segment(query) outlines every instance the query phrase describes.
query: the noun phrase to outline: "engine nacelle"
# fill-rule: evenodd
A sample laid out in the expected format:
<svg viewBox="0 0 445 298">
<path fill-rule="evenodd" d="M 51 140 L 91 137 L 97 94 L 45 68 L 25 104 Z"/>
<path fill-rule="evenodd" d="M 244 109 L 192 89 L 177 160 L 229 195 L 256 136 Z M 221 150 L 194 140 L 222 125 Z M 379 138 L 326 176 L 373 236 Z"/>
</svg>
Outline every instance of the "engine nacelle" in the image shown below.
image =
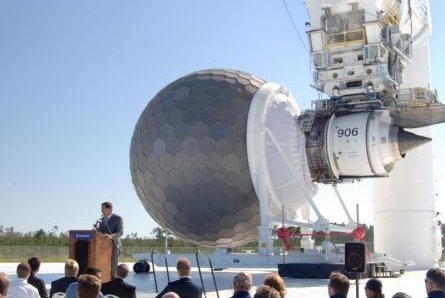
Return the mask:
<svg viewBox="0 0 445 298">
<path fill-rule="evenodd" d="M 395 125 L 388 110 L 383 109 L 366 112 L 359 112 L 337 115 L 333 113 L 330 117 L 320 116 L 316 117 L 311 130 L 306 131 L 306 144 L 309 166 L 313 181 L 324 183 L 336 183 L 347 178 L 376 177 L 386 177 L 392 170 L 395 162 L 404 156 L 407 151 L 426 142 L 431 139 L 410 133 Z"/>
<path fill-rule="evenodd" d="M 337 118 L 334 113 L 328 122 L 327 131 L 327 140 L 326 144 L 331 169 L 336 178 L 345 177 L 363 177 L 386 176 L 392 169 L 394 162 L 401 158 L 398 146 L 398 134 L 399 128 L 391 124 L 391 118 L 387 110 L 375 110 L 377 111 L 338 116 Z"/>
</svg>

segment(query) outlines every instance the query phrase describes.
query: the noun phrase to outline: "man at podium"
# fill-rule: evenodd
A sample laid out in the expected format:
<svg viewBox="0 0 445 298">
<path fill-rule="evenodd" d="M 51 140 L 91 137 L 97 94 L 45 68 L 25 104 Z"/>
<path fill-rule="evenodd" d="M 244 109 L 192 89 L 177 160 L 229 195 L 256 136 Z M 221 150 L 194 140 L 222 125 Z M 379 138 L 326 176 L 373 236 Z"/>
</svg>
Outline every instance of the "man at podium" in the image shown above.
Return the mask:
<svg viewBox="0 0 445 298">
<path fill-rule="evenodd" d="M 103 202 L 101 205 L 101 209 L 102 215 L 101 219 L 95 224 L 95 228 L 100 232 L 104 234 L 104 236 L 112 240 L 112 246 L 111 269 L 111 279 L 114 275 L 114 272 L 118 265 L 118 258 L 122 247 L 121 238 L 123 234 L 123 220 L 119 215 L 112 213 L 113 207 L 112 203 L 108 202 Z"/>
</svg>

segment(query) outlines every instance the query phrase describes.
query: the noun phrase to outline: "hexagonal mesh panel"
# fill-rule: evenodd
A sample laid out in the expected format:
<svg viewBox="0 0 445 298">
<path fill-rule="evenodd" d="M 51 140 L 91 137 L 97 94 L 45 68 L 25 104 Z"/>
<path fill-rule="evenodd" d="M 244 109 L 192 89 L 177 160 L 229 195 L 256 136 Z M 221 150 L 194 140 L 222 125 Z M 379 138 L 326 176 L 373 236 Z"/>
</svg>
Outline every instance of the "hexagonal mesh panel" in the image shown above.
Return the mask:
<svg viewBox="0 0 445 298">
<path fill-rule="evenodd" d="M 160 91 L 150 102 L 141 115 L 136 126 L 131 143 L 130 156 L 132 179 L 137 193 L 148 213 L 162 226 L 175 233 L 178 237 L 208 246 L 232 247 L 242 245 L 258 239 L 259 213 L 259 204 L 251 180 L 248 165 L 246 143 L 246 132 L 247 120 L 250 103 L 255 93 L 265 82 L 249 74 L 237 71 L 221 69 L 212 69 L 192 73 L 177 80 Z"/>
</svg>

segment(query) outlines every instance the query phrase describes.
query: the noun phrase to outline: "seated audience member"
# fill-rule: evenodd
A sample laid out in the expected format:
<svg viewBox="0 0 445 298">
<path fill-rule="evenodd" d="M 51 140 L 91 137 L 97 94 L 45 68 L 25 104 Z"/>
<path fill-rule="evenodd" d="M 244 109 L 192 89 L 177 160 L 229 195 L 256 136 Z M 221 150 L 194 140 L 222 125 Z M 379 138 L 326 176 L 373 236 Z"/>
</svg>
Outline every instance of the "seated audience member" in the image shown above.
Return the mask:
<svg viewBox="0 0 445 298">
<path fill-rule="evenodd" d="M 7 297 L 7 293 L 9 285 L 9 279 L 7 275 L 5 273 L 1 272 L 0 273 L 0 298 L 5 298 Z"/>
<path fill-rule="evenodd" d="M 280 293 L 272 287 L 264 285 L 260 285 L 256 290 L 256 292 L 253 298 L 280 298 Z"/>
<path fill-rule="evenodd" d="M 445 271 L 442 270 L 438 268 L 432 268 L 427 271 L 425 281 L 425 287 L 428 298 L 445 298 Z"/>
<path fill-rule="evenodd" d="M 157 298 L 161 298 L 165 293 L 170 292 L 174 292 L 182 298 L 202 298 L 202 288 L 196 285 L 191 281 L 190 277 L 191 265 L 190 261 L 186 258 L 179 258 L 176 266 L 179 279 L 173 282 L 169 282 L 165 288 L 155 297 Z"/>
<path fill-rule="evenodd" d="M 286 287 L 284 281 L 281 276 L 275 273 L 269 273 L 271 274 L 267 275 L 263 282 L 263 284 L 269 286 L 273 288 L 279 292 L 281 298 L 285 298 L 285 296 L 287 292 Z"/>
<path fill-rule="evenodd" d="M 411 298 L 411 296 L 406 293 L 402 292 L 398 292 L 396 293 L 391 297 L 394 298 Z"/>
<path fill-rule="evenodd" d="M 128 275 L 129 271 L 128 265 L 124 264 L 119 264 L 115 271 L 115 278 L 108 282 L 103 284 L 101 288 L 101 292 L 105 295 L 110 294 L 117 296 L 121 298 L 136 298 L 136 287 L 126 283 L 124 280 Z"/>
<path fill-rule="evenodd" d="M 161 298 L 182 298 L 179 295 L 174 292 L 168 292 L 164 294 Z"/>
<path fill-rule="evenodd" d="M 39 258 L 37 257 L 31 257 L 31 258 L 27 260 L 31 270 L 31 273 L 27 280 L 29 284 L 33 285 L 38 291 L 41 298 L 48 298 L 48 294 L 46 289 L 45 282 L 35 274 L 39 273 L 38 272 L 40 268 L 41 263 Z"/>
<path fill-rule="evenodd" d="M 71 283 L 77 282 L 77 276 L 79 271 L 79 267 L 78 262 L 72 259 L 69 259 L 65 262 L 64 271 L 65 276 L 52 282 L 51 285 L 50 294 L 50 298 L 52 298 L 53 294 L 61 292 L 65 294 L 66 290 Z"/>
<path fill-rule="evenodd" d="M 20 263 L 17 267 L 16 274 L 17 272 L 17 279 L 13 280 L 9 285 L 7 297 L 10 298 L 40 298 L 38 291 L 34 286 L 30 285 L 27 281 L 28 277 L 30 276 L 31 270 L 28 264 L 24 263 Z"/>
<path fill-rule="evenodd" d="M 78 282 L 74 282 L 69 285 L 65 293 L 65 298 L 78 298 L 77 295 Z M 102 275 L 101 270 L 95 267 L 88 267 L 85 272 L 86 275 L 91 275 L 96 277 L 99 281 L 100 282 Z M 98 298 L 102 298 L 103 294 L 99 291 L 98 295 L 97 296 Z"/>
<path fill-rule="evenodd" d="M 236 274 L 233 279 L 233 287 L 234 293 L 232 297 L 230 298 L 251 298 L 249 291 L 250 291 L 252 284 L 252 278 L 250 274 L 243 272 L 239 272 L 241 273 Z"/>
<path fill-rule="evenodd" d="M 382 292 L 382 285 L 381 281 L 375 278 L 372 278 L 368 280 L 365 287 L 365 293 L 367 298 L 384 298 L 384 294 Z"/>
<path fill-rule="evenodd" d="M 346 276 L 339 272 L 332 272 L 329 277 L 328 291 L 329 297 L 334 298 L 346 298 L 348 293 L 350 284 L 349 280 Z"/>
<path fill-rule="evenodd" d="M 81 298 L 94 298 L 98 297 L 100 291 L 101 283 L 98 277 L 94 276 L 95 275 L 83 274 L 85 275 L 80 275 L 78 279 L 77 293 L 76 297 Z"/>
</svg>

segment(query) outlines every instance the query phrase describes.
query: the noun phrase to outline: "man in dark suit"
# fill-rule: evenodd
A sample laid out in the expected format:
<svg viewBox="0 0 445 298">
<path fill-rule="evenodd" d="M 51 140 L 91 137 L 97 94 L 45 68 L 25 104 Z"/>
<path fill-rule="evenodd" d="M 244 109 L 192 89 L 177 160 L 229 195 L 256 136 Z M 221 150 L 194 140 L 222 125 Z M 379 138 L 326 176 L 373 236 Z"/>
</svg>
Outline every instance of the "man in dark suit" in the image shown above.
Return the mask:
<svg viewBox="0 0 445 298">
<path fill-rule="evenodd" d="M 233 279 L 233 287 L 234 293 L 232 297 L 230 298 L 251 298 L 249 291 L 250 291 L 252 284 L 252 278 L 250 274 L 243 272 L 239 272 L 241 273 L 236 274 Z"/>
<path fill-rule="evenodd" d="M 329 277 L 328 292 L 330 298 L 347 298 L 348 290 L 349 292 L 350 283 L 348 278 L 343 274 L 339 272 L 334 271 L 333 273 L 332 271 Z"/>
<path fill-rule="evenodd" d="M 445 297 L 445 271 L 438 268 L 432 268 L 427 271 L 425 281 L 425 287 L 427 294 L 428 298 L 441 298 Z"/>
<path fill-rule="evenodd" d="M 98 223 L 96 227 L 98 231 L 104 234 L 104 236 L 112 240 L 112 247 L 111 270 L 111 277 L 113 277 L 116 269 L 118 265 L 118 258 L 122 247 L 121 238 L 123 234 L 123 220 L 119 215 L 112 213 L 113 207 L 112 203 L 108 202 L 103 202 L 101 205 L 102 218 Z"/>
<path fill-rule="evenodd" d="M 177 264 L 177 270 L 179 278 L 178 280 L 169 283 L 155 298 L 160 298 L 166 293 L 170 292 L 174 292 L 182 298 L 202 298 L 202 288 L 196 285 L 191 281 L 190 276 L 191 265 L 190 261 L 186 258 L 179 258 Z"/>
<path fill-rule="evenodd" d="M 68 286 L 72 283 L 77 282 L 77 277 L 79 269 L 79 265 L 78 265 L 77 261 L 76 261 L 72 259 L 68 259 L 65 263 L 64 272 L 65 272 L 65 276 L 52 282 L 51 285 L 50 294 L 50 298 L 52 298 L 53 294 L 61 292 L 65 293 Z"/>
<path fill-rule="evenodd" d="M 119 264 L 116 270 L 116 277 L 110 281 L 106 283 L 102 284 L 101 291 L 104 295 L 110 294 L 115 295 L 121 298 L 136 298 L 136 287 L 126 283 L 124 280 L 128 275 L 129 271 L 128 265 L 124 264 Z"/>
<path fill-rule="evenodd" d="M 41 263 L 39 258 L 37 257 L 31 257 L 28 261 L 31 271 L 30 275 L 27 280 L 29 284 L 30 284 L 35 287 L 38 291 L 41 298 L 48 298 L 48 294 L 46 290 L 45 283 L 43 280 L 36 275 L 38 273 Z"/>
</svg>

